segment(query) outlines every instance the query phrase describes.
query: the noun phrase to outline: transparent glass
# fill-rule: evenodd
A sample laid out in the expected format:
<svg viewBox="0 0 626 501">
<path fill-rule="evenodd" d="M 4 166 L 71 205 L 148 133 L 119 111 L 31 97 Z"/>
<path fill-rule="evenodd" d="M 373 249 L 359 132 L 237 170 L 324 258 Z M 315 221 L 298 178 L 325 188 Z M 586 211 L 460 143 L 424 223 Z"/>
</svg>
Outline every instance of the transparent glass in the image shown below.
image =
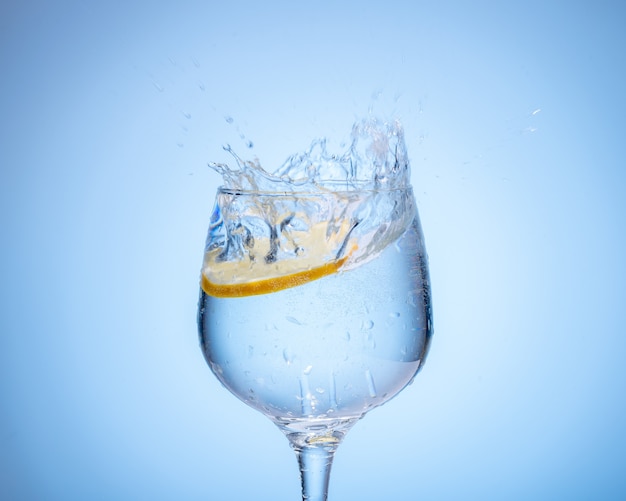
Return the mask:
<svg viewBox="0 0 626 501">
<path fill-rule="evenodd" d="M 424 241 L 411 188 L 393 190 L 301 193 L 262 193 L 219 190 L 206 245 L 206 253 L 218 251 L 224 256 L 240 253 L 265 237 L 271 242 L 265 255 L 254 258 L 280 262 L 280 253 L 294 247 L 294 255 L 301 251 L 289 232 L 290 225 L 305 233 L 312 223 L 293 223 L 299 210 L 320 221 L 351 217 L 352 227 L 337 244 L 337 259 L 359 247 L 360 257 L 333 272 L 278 291 L 240 297 L 216 297 L 201 288 L 198 317 L 201 347 L 212 372 L 226 388 L 245 403 L 264 414 L 276 424 L 288 438 L 297 455 L 300 466 L 304 500 L 327 500 L 329 474 L 335 450 L 351 426 L 373 408 L 385 403 L 411 383 L 424 362 L 432 336 L 430 284 Z M 366 229 L 362 208 L 367 207 L 367 214 L 376 213 L 379 227 Z M 239 250 L 233 251 L 236 237 L 240 242 Z M 404 222 L 395 213 L 411 216 Z M 350 207 L 361 207 L 352 213 Z"/>
</svg>

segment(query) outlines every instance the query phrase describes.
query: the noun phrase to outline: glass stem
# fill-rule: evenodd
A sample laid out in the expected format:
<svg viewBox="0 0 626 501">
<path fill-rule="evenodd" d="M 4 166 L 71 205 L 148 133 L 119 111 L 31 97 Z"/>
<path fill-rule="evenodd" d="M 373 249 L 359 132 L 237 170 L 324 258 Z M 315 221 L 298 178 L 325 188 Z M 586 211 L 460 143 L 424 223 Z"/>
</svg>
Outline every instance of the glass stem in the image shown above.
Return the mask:
<svg viewBox="0 0 626 501">
<path fill-rule="evenodd" d="M 294 446 L 298 461 L 301 475 L 302 493 L 303 501 L 327 501 L 329 478 L 333 459 L 337 444 L 314 444 L 316 445 Z"/>
</svg>

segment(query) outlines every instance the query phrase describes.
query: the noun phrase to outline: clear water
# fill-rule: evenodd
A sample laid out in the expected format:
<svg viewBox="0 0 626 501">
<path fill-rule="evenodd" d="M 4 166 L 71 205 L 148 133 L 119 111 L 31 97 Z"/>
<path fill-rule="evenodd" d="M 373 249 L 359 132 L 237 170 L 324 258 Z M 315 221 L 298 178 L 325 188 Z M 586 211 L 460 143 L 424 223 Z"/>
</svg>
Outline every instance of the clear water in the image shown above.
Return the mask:
<svg viewBox="0 0 626 501">
<path fill-rule="evenodd" d="M 414 221 L 405 233 L 376 258 L 363 265 L 293 288 L 270 294 L 240 298 L 214 298 L 201 291 L 199 315 L 201 346 L 209 365 L 222 384 L 247 404 L 264 413 L 287 431 L 300 431 L 322 426 L 332 428 L 350 424 L 371 409 L 386 402 L 411 382 L 424 361 L 431 339 L 431 315 L 429 281 L 422 235 L 418 220 Z"/>
<path fill-rule="evenodd" d="M 306 153 L 290 157 L 283 166 L 270 174 L 256 161 L 244 161 L 234 155 L 237 166 L 212 165 L 223 177 L 225 186 L 218 191 L 205 250 L 204 276 L 223 262 L 234 262 L 242 273 L 260 263 L 294 262 L 316 253 L 320 247 L 302 237 L 321 224 L 326 230 L 320 238 L 327 238 L 325 261 L 349 255 L 338 273 L 277 292 L 244 297 L 215 298 L 201 290 L 198 316 L 201 346 L 207 362 L 220 382 L 241 400 L 268 416 L 290 436 L 341 437 L 350 426 L 367 412 L 389 400 L 410 383 L 424 363 L 432 335 L 430 293 L 427 258 L 413 194 L 409 181 L 410 171 L 400 125 L 371 119 L 355 123 L 351 145 L 346 153 L 333 156 L 326 151 L 325 141 L 315 141 Z"/>
</svg>

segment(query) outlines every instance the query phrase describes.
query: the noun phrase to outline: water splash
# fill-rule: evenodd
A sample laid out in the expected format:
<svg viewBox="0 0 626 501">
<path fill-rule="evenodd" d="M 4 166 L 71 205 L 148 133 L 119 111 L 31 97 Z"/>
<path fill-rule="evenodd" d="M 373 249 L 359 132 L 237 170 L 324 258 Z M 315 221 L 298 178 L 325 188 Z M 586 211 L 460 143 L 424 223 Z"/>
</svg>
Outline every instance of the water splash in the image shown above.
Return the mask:
<svg viewBox="0 0 626 501">
<path fill-rule="evenodd" d="M 238 156 L 228 144 L 223 148 L 230 153 L 236 161 L 234 166 L 221 163 L 208 164 L 223 177 L 225 187 L 234 190 L 269 191 L 315 191 L 328 188 L 338 191 L 338 188 L 348 191 L 356 189 L 396 189 L 410 186 L 410 168 L 404 138 L 404 132 L 399 120 L 385 121 L 371 117 L 355 123 L 352 129 L 350 145 L 345 153 L 339 155 L 328 152 L 326 138 L 314 140 L 307 151 L 289 156 L 282 166 L 272 172 L 266 170 L 258 159 L 246 160 Z M 232 117 L 224 117 L 229 124 L 233 122 Z M 252 143 L 247 143 L 248 148 L 252 148 Z"/>
<path fill-rule="evenodd" d="M 217 198 L 207 244 L 207 252 L 214 253 L 219 262 L 248 260 L 252 263 L 261 258 L 264 263 L 300 259 L 313 259 L 320 264 L 347 257 L 341 268 L 347 270 L 373 259 L 388 245 L 394 242 L 408 227 L 415 217 L 416 209 L 410 185 L 410 170 L 402 126 L 398 121 L 385 122 L 374 117 L 356 122 L 353 126 L 350 145 L 342 155 L 333 155 L 328 152 L 325 139 L 316 139 L 305 153 L 292 155 L 271 174 L 262 167 L 259 160 L 243 160 L 228 143 L 222 147 L 236 159 L 234 167 L 221 163 L 210 164 L 213 169 L 222 175 L 224 185 Z M 321 228 L 327 243 L 322 246 L 307 240 L 302 236 L 312 234 L 315 228 Z M 288 195 L 268 202 L 268 197 L 276 194 Z M 225 116 L 227 123 L 234 123 L 233 117 Z M 252 192 L 255 196 L 238 196 Z"/>
</svg>

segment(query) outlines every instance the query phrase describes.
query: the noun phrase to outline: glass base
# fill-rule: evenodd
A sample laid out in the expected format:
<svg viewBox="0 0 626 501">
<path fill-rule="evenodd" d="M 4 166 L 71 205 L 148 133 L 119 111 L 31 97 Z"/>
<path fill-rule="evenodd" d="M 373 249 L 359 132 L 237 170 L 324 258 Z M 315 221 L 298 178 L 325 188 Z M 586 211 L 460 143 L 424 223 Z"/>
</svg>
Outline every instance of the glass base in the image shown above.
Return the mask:
<svg viewBox="0 0 626 501">
<path fill-rule="evenodd" d="M 288 439 L 293 448 L 297 451 L 309 447 L 329 447 L 334 448 L 339 445 L 347 433 L 352 427 L 362 416 L 352 417 L 335 419 L 323 418 L 312 418 L 308 419 L 304 418 L 272 418 L 273 421 L 285 435 Z"/>
</svg>

